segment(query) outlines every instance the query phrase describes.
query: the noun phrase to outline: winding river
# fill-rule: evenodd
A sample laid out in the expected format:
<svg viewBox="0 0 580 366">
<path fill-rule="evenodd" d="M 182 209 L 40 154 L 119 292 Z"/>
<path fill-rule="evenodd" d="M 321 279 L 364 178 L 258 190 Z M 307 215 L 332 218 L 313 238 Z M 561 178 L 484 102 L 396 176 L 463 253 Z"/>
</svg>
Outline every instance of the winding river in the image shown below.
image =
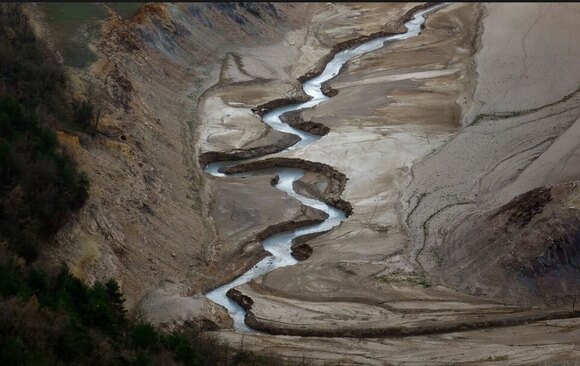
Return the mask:
<svg viewBox="0 0 580 366">
<path fill-rule="evenodd" d="M 329 216 L 323 222 L 293 230 L 272 235 L 262 242 L 263 248 L 271 254 L 235 280 L 211 291 L 206 294 L 207 298 L 225 307 L 233 319 L 234 329 L 238 332 L 257 332 L 245 324 L 244 319 L 247 312 L 239 305 L 225 295 L 229 290 L 248 282 L 275 269 L 296 264 L 298 262 L 291 254 L 291 244 L 294 239 L 308 234 L 326 231 L 339 225 L 346 217 L 344 212 L 321 201 L 303 196 L 295 192 L 293 188 L 293 183 L 301 178 L 305 173 L 302 169 L 286 168 L 276 168 L 269 171 L 279 176 L 279 180 L 275 187 L 285 192 L 305 205 L 325 212 Z M 272 110 L 263 116 L 263 121 L 274 129 L 299 136 L 301 140 L 286 150 L 291 150 L 301 148 L 316 141 L 322 137 L 291 127 L 280 120 L 280 116 L 287 112 L 311 108 L 329 99 L 321 90 L 322 84 L 336 76 L 344 64 L 353 58 L 383 47 L 385 43 L 411 38 L 418 35 L 427 14 L 445 5 L 438 4 L 416 13 L 413 19 L 404 24 L 408 31 L 404 33 L 376 38 L 349 49 L 339 52 L 328 63 L 321 74 L 303 83 L 303 89 L 305 93 L 312 97 L 309 101 L 285 106 Z M 206 166 L 205 172 L 215 176 L 226 177 L 219 170 L 238 164 L 244 161 L 232 161 L 211 163 Z M 236 176 L 259 174 L 252 172 L 236 174 Z"/>
</svg>

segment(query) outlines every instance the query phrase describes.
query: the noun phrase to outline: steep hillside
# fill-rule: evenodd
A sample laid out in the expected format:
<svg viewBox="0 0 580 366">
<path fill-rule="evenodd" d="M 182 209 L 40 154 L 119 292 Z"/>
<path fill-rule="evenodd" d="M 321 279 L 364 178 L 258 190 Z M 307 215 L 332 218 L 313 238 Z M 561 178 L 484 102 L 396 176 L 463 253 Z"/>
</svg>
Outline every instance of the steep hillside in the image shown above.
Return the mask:
<svg viewBox="0 0 580 366">
<path fill-rule="evenodd" d="M 320 71 L 336 53 L 372 36 L 403 32 L 412 13 L 427 6 L 423 3 L 324 3 L 302 4 L 237 3 L 149 3 L 133 15 L 102 6 L 106 13 L 74 37 L 50 24 L 40 6 L 29 5 L 38 32 L 58 51 L 62 39 L 86 39 L 82 62 L 68 62 L 74 94 L 100 100 L 92 133 L 61 131 L 59 138 L 92 180 L 88 202 L 63 230 L 41 260 L 54 267 L 64 260 L 76 275 L 90 282 L 116 277 L 127 297 L 127 309 L 154 323 L 169 327 L 194 319 L 218 338 L 256 350 L 273 351 L 289 358 L 306 356 L 315 362 L 342 361 L 351 364 L 531 363 L 580 359 L 577 343 L 580 326 L 576 307 L 580 258 L 579 206 L 580 68 L 576 43 L 580 6 L 567 4 L 446 4 L 429 15 L 417 37 L 395 41 L 351 60 L 322 89 L 332 98 L 312 108 L 296 111 L 284 119 L 323 137 L 302 148 L 285 150 L 298 138 L 271 128 L 260 119 L 269 109 L 306 98 L 300 84 Z M 323 219 L 321 214 L 275 188 L 271 167 L 301 168 L 307 172 L 293 187 L 302 194 L 338 205 L 350 215 L 332 230 L 297 241 L 303 261 L 270 272 L 229 292 L 244 309 L 246 323 L 261 332 L 246 334 L 233 331 L 229 314 L 202 294 L 239 276 L 267 255 L 260 242 L 271 234 Z M 252 158 L 227 172 L 243 172 L 265 168 L 261 173 L 232 177 L 207 176 L 201 168 L 214 161 Z"/>
<path fill-rule="evenodd" d="M 117 278 L 127 298 L 127 305 L 130 310 L 148 293 L 158 289 L 151 302 L 159 304 L 159 294 L 166 294 L 170 299 L 161 310 L 150 304 L 147 308 L 159 311 L 171 320 L 211 307 L 202 297 L 198 302 L 184 297 L 194 295 L 213 283 L 211 265 L 214 259 L 208 248 L 215 239 L 213 226 L 204 208 L 204 178 L 200 175 L 194 148 L 196 102 L 200 95 L 218 79 L 220 62 L 233 46 L 270 42 L 281 33 L 299 23 L 304 11 L 299 5 L 242 5 L 231 3 L 207 5 L 201 4 L 152 4 L 144 6 L 135 16 L 126 21 L 110 10 L 104 22 L 99 23 L 100 35 L 91 46 L 98 57 L 86 67 L 70 69 L 77 93 L 99 99 L 101 111 L 94 135 L 62 136 L 61 140 L 66 143 L 92 182 L 89 200 L 78 216 L 58 236 L 58 243 L 51 247 L 46 260 L 55 264 L 65 260 L 75 274 L 88 281 L 112 277 Z M 42 23 L 44 16 L 36 16 L 39 31 L 58 48 L 50 22 Z M 174 309 L 180 315 L 170 316 L 168 308 Z M 31 6 L 31 13 L 43 10 Z"/>
</svg>

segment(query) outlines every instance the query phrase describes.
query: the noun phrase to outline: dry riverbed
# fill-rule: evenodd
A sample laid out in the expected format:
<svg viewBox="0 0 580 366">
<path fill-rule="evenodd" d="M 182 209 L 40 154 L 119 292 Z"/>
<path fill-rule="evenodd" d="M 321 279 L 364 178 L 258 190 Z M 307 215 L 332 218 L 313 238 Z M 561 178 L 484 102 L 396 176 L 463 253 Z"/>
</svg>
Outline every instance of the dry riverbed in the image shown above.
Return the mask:
<svg viewBox="0 0 580 366">
<path fill-rule="evenodd" d="M 469 210 L 475 202 L 479 216 L 510 201 L 516 195 L 545 184 L 558 184 L 578 177 L 574 164 L 567 165 L 564 160 L 576 161 L 577 107 L 580 101 L 573 93 L 580 83 L 575 76 L 562 83 L 548 71 L 532 81 L 528 70 L 541 70 L 545 59 L 570 48 L 574 32 L 566 33 L 558 49 L 543 53 L 541 46 L 525 48 L 558 30 L 559 13 L 568 28 L 576 29 L 569 9 L 517 4 L 511 5 L 451 4 L 429 16 L 423 33 L 418 37 L 393 44 L 353 60 L 327 86 L 338 93 L 328 101 L 299 115 L 300 119 L 330 128 L 322 139 L 304 149 L 273 154 L 256 160 L 297 159 L 326 164 L 347 177 L 341 196 L 352 208 L 352 215 L 337 228 L 306 242 L 313 252 L 299 265 L 281 268 L 236 289 L 250 300 L 249 325 L 281 336 L 246 335 L 244 347 L 322 361 L 370 364 L 524 363 L 577 358 L 578 323 L 574 320 L 540 320 L 571 316 L 570 305 L 561 302 L 547 310 L 509 297 L 509 283 L 501 294 L 492 294 L 490 289 L 502 287 L 484 276 L 497 269 L 485 267 L 495 253 L 478 258 L 482 271 L 478 273 L 460 253 L 477 253 L 479 248 L 462 244 L 472 238 L 456 234 L 454 247 L 440 247 L 452 222 L 460 218 L 478 222 Z M 288 137 L 267 128 L 251 110 L 273 99 L 302 99 L 296 78 L 316 68 L 336 44 L 370 33 L 401 31 L 401 19 L 414 4 L 339 4 L 318 4 L 308 27 L 288 33 L 284 42 L 257 48 L 239 50 L 222 64 L 222 81 L 205 95 L 200 104 L 201 134 L 200 153 L 237 154 L 241 151 L 267 146 L 270 152 L 292 144 Z M 263 227 L 299 214 L 301 209 L 266 184 L 267 177 L 210 180 L 210 198 L 223 203 L 214 212 L 214 222 L 234 248 L 243 241 L 233 239 L 228 228 L 244 228 L 251 216 L 252 227 Z M 307 173 L 300 184 L 301 191 L 319 197 L 328 196 L 325 174 Z M 529 112 L 498 119 L 493 113 L 511 111 L 507 104 Z M 224 330 L 214 334 L 236 345 L 241 336 Z M 577 76 L 577 62 L 558 60 L 560 67 Z M 522 62 L 525 68 L 519 82 L 490 71 L 497 67 L 502 75 L 516 75 Z M 523 51 L 503 40 L 507 31 L 523 44 Z M 536 92 L 539 83 L 547 83 L 551 94 L 543 100 Z M 244 204 L 227 220 L 229 203 L 241 199 Z M 577 207 L 577 195 L 573 191 L 559 201 Z M 556 174 L 545 172 L 554 163 L 562 167 Z M 456 267 L 449 278 L 443 268 L 447 263 Z M 281 217 L 264 213 L 289 208 Z M 538 13 L 537 23 L 527 15 Z M 493 99 L 504 92 L 507 99 Z M 550 147 L 557 140 L 560 148 Z M 260 207 L 262 214 L 251 214 Z"/>
</svg>

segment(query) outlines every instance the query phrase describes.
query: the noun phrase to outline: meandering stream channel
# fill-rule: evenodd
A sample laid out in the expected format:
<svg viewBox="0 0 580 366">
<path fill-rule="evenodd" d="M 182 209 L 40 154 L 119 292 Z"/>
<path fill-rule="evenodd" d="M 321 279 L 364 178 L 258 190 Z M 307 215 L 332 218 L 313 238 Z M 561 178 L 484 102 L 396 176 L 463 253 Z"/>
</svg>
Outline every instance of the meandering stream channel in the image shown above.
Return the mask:
<svg viewBox="0 0 580 366">
<path fill-rule="evenodd" d="M 225 307 L 233 319 L 234 329 L 238 332 L 256 332 L 244 323 L 246 312 L 242 307 L 226 295 L 229 290 L 248 282 L 275 269 L 296 264 L 298 261 L 291 255 L 291 244 L 294 239 L 308 234 L 327 231 L 339 225 L 346 217 L 344 212 L 321 201 L 303 196 L 295 192 L 292 184 L 304 175 L 305 171 L 293 168 L 276 168 L 272 171 L 279 176 L 279 180 L 275 187 L 285 192 L 305 205 L 325 212 L 329 216 L 323 222 L 293 230 L 272 235 L 262 242 L 263 248 L 271 254 L 242 275 L 230 282 L 207 293 L 207 298 Z M 303 83 L 303 91 L 311 97 L 310 101 L 280 107 L 272 110 L 263 116 L 263 121 L 274 129 L 299 136 L 301 140 L 286 150 L 291 150 L 300 148 L 317 141 L 320 137 L 292 127 L 281 121 L 280 116 L 287 112 L 311 108 L 329 99 L 321 90 L 323 83 L 335 77 L 346 62 L 356 57 L 383 47 L 386 43 L 411 38 L 418 35 L 427 14 L 445 5 L 438 4 L 416 13 L 413 19 L 404 24 L 408 31 L 404 33 L 376 38 L 351 48 L 337 53 L 328 63 L 321 74 Z M 219 170 L 244 162 L 236 161 L 211 163 L 205 168 L 205 172 L 220 177 L 227 176 Z M 257 174 L 252 172 L 246 172 L 235 176 Z"/>
</svg>

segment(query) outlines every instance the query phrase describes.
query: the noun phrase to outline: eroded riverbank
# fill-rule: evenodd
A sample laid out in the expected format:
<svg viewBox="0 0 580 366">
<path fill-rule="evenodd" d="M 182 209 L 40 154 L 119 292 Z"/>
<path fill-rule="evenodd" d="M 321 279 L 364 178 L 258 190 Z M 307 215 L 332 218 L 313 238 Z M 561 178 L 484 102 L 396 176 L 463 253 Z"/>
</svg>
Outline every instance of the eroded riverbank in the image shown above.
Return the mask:
<svg viewBox="0 0 580 366">
<path fill-rule="evenodd" d="M 414 258 L 409 252 L 411 242 L 405 227 L 400 194 L 414 177 L 410 168 L 455 136 L 461 129 L 461 122 L 473 92 L 475 72 L 474 56 L 478 48 L 477 25 L 483 15 L 481 4 L 453 4 L 431 16 L 422 35 L 406 42 L 398 42 L 352 61 L 327 86 L 337 92 L 333 98 L 313 109 L 300 113 L 301 120 L 329 127 L 329 132 L 321 139 L 307 147 L 256 159 L 256 167 L 263 161 L 283 159 L 308 161 L 325 164 L 344 174 L 347 179 L 341 196 L 351 204 L 354 213 L 337 228 L 307 242 L 313 251 L 308 259 L 293 266 L 281 268 L 237 289 L 239 295 L 250 305 L 255 326 L 281 334 L 322 335 L 333 338 L 247 336 L 245 345 L 252 344 L 251 348 L 320 360 L 339 360 L 346 363 L 381 364 L 385 362 L 416 363 L 491 362 L 504 360 L 539 361 L 574 353 L 562 335 L 553 345 L 541 341 L 541 331 L 554 335 L 559 327 L 574 333 L 574 320 L 540 322 L 535 325 L 456 333 L 451 331 L 470 325 L 486 326 L 501 318 L 526 321 L 543 317 L 542 311 L 536 312 L 491 301 L 483 296 L 467 296 L 440 285 L 414 265 Z M 450 332 L 443 335 L 382 340 L 366 338 L 360 341 L 342 338 L 356 331 L 356 336 L 383 334 L 400 326 L 412 333 Z M 313 197 L 323 190 L 327 178 L 308 172 L 296 185 L 303 183 L 310 189 L 299 192 Z M 364 6 L 327 5 L 327 9 L 334 8 L 353 9 L 345 14 L 364 20 L 372 11 Z M 239 335 L 227 331 L 216 334 L 234 343 L 239 342 Z M 512 329 L 522 340 L 512 347 L 510 336 Z M 434 249 L 426 252 L 435 262 L 441 255 Z M 569 316 L 567 309 L 553 309 L 554 313 Z M 429 173 L 437 177 L 438 170 Z"/>
<path fill-rule="evenodd" d="M 209 292 L 206 296 L 213 301 L 227 308 L 234 321 L 234 328 L 238 331 L 246 331 L 250 330 L 244 322 L 246 315 L 243 310 L 248 310 L 227 298 L 232 289 L 276 269 L 292 265 L 298 262 L 291 256 L 291 247 L 293 240 L 302 236 L 322 232 L 326 232 L 337 225 L 346 218 L 346 213 L 337 208 L 318 200 L 300 195 L 294 189 L 294 183 L 304 176 L 304 170 L 285 168 L 279 168 L 274 171 L 278 178 L 275 187 L 295 198 L 308 207 L 321 210 L 329 216 L 322 222 L 293 231 L 280 233 L 263 240 L 263 246 L 271 255 L 258 263 L 250 270 L 230 283 Z M 349 61 L 354 58 L 382 47 L 388 42 L 407 39 L 418 35 L 427 14 L 440 8 L 445 5 L 439 4 L 414 13 L 413 18 L 404 24 L 407 29 L 405 33 L 374 38 L 359 45 L 337 52 L 318 75 L 303 82 L 303 91 L 311 98 L 301 103 L 281 106 L 263 114 L 262 118 L 270 127 L 277 131 L 299 136 L 299 140 L 287 150 L 299 149 L 317 141 L 321 137 L 295 128 L 283 122 L 280 117 L 285 113 L 312 108 L 331 98 L 324 94 L 322 85 L 337 76 L 343 66 Z M 207 165 L 206 172 L 216 176 L 224 176 L 224 172 L 229 174 L 245 171 L 246 176 L 252 170 L 251 163 L 239 168 L 241 165 L 231 166 L 231 162 L 216 162 Z M 285 163 L 277 159 L 269 165 L 261 163 L 269 168 Z M 348 202 L 342 205 L 347 207 L 352 211 Z M 302 165 L 308 165 L 313 163 L 302 162 Z M 333 170 L 327 166 L 326 171 Z"/>
</svg>

